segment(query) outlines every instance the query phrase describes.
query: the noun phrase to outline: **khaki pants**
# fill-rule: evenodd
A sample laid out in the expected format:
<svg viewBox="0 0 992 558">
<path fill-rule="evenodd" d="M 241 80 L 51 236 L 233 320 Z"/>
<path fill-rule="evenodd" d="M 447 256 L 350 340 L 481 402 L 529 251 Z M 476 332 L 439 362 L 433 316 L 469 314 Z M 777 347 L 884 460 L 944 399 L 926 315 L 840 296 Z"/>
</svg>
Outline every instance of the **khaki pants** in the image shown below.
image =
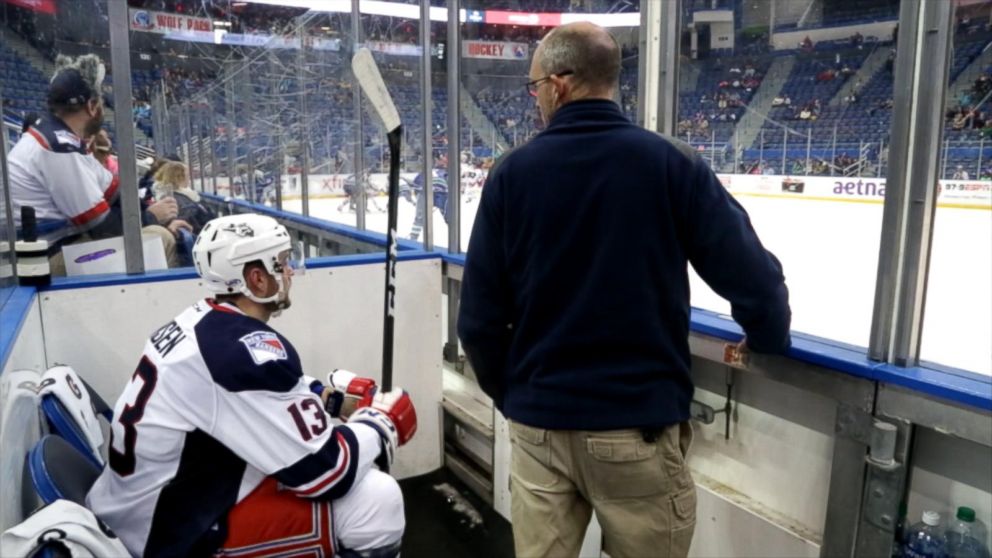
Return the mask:
<svg viewBox="0 0 992 558">
<path fill-rule="evenodd" d="M 166 228 L 158 225 L 151 225 L 142 228 L 142 234 L 148 234 L 155 235 L 161 238 L 168 267 L 172 268 L 179 267 L 179 261 L 177 251 L 175 236 Z M 66 276 L 67 272 L 63 254 L 61 249 L 49 257 L 50 272 L 53 277 L 58 276 Z M 83 242 L 92 240 L 87 234 L 83 234 L 76 242 Z"/>
<path fill-rule="evenodd" d="M 518 558 L 555 557 L 574 557 L 578 555 L 593 510 L 604 532 L 604 550 L 613 558 L 687 556 L 696 521 L 696 490 L 685 459 L 693 436 L 689 422 L 666 427 L 654 443 L 645 442 L 641 430 L 589 431 L 567 431 L 539 429 L 513 422 L 511 428 L 511 512 L 516 554 Z"/>
</svg>

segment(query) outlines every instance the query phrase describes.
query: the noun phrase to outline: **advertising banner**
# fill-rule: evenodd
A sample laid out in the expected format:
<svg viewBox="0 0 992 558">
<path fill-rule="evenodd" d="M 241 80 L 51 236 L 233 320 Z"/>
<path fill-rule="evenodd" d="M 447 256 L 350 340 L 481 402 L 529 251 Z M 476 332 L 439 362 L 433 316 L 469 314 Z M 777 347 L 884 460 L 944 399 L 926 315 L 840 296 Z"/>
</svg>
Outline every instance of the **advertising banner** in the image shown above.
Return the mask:
<svg viewBox="0 0 992 558">
<path fill-rule="evenodd" d="M 135 31 L 140 31 L 164 34 L 172 32 L 213 32 L 212 21 L 208 18 L 191 16 L 180 14 L 137 9 L 129 9 L 130 21 L 130 28 Z"/>
<path fill-rule="evenodd" d="M 788 176 L 721 174 L 717 176 L 726 189 L 735 195 L 803 199 L 818 201 L 844 201 L 860 203 L 883 203 L 886 189 L 886 178 L 860 177 Z M 992 209 L 992 181 L 980 180 L 939 180 L 938 185 L 938 205 L 945 207 Z"/>
<path fill-rule="evenodd" d="M 466 58 L 471 58 L 505 60 L 527 60 L 529 57 L 529 46 L 524 43 L 489 41 L 483 41 L 467 40 L 462 42 L 462 55 Z"/>
</svg>

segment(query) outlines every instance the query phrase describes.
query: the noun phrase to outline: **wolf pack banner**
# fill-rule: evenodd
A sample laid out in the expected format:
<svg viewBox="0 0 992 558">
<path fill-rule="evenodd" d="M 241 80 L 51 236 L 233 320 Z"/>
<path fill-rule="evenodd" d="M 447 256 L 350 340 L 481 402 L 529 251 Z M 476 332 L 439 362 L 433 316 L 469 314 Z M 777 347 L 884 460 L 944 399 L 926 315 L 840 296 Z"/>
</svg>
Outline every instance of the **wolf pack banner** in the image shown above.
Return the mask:
<svg viewBox="0 0 992 558">
<path fill-rule="evenodd" d="M 131 30 L 166 34 L 172 32 L 209 32 L 214 30 L 210 18 L 197 17 L 171 13 L 137 9 L 129 9 Z"/>
<path fill-rule="evenodd" d="M 507 60 L 527 60 L 529 57 L 529 46 L 524 43 L 508 42 L 467 40 L 462 42 L 462 55 L 466 58 L 473 58 Z"/>
<path fill-rule="evenodd" d="M 56 14 L 56 4 L 55 0 L 5 0 L 6 3 L 12 5 L 27 9 L 35 12 L 49 14 L 53 15 Z"/>
</svg>

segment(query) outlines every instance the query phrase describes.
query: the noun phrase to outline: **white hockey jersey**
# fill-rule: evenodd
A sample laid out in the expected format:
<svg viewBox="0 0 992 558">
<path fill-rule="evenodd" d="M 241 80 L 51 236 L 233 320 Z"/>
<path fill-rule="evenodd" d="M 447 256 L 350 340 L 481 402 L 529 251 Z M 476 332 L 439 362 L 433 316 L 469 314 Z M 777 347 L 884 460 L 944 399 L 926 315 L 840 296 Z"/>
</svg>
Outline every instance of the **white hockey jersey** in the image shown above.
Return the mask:
<svg viewBox="0 0 992 558">
<path fill-rule="evenodd" d="M 224 541 L 226 513 L 270 475 L 301 497 L 331 499 L 343 496 L 370 468 L 381 450 L 379 434 L 365 424 L 332 426 L 319 397 L 310 391 L 311 378 L 303 375 L 297 351 L 286 339 L 262 322 L 242 313 L 236 306 L 207 300 L 197 303 L 151 335 L 133 378 L 115 405 L 108 465 L 87 496 L 87 506 L 115 531 L 133 555 L 149 557 L 210 554 Z"/>
<path fill-rule="evenodd" d="M 40 235 L 51 241 L 92 228 L 106 218 L 118 190 L 119 180 L 87 151 L 83 141 L 57 117 L 47 113 L 19 139 L 8 155 L 9 178 L 15 225 L 20 228 L 20 207 L 26 205 L 35 208 Z"/>
</svg>

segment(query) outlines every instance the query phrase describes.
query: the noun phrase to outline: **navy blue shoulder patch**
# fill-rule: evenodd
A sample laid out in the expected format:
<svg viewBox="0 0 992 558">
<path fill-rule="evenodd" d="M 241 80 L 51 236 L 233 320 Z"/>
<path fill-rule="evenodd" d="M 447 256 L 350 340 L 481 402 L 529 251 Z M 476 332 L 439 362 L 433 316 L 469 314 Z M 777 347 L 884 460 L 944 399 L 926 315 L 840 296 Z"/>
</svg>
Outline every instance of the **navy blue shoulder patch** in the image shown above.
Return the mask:
<svg viewBox="0 0 992 558">
<path fill-rule="evenodd" d="M 253 318 L 237 313 L 213 309 L 194 327 L 200 352 L 214 382 L 231 392 L 263 390 L 288 393 L 302 378 L 302 369 L 297 351 L 286 339 L 263 323 Z"/>
<path fill-rule="evenodd" d="M 60 153 L 74 153 L 87 154 L 84 142 L 58 118 L 50 114 L 45 114 L 29 129 L 29 133 L 44 147 L 48 150 Z"/>
</svg>

